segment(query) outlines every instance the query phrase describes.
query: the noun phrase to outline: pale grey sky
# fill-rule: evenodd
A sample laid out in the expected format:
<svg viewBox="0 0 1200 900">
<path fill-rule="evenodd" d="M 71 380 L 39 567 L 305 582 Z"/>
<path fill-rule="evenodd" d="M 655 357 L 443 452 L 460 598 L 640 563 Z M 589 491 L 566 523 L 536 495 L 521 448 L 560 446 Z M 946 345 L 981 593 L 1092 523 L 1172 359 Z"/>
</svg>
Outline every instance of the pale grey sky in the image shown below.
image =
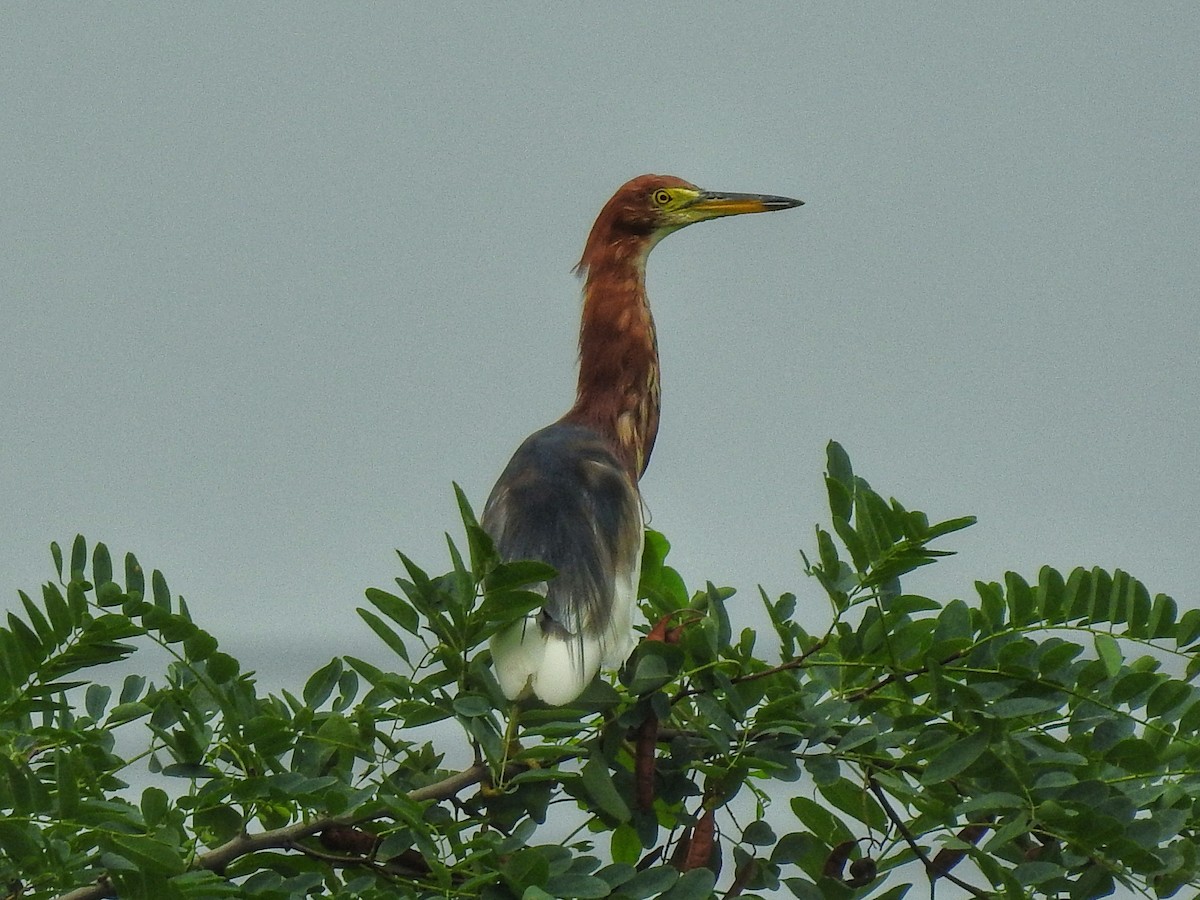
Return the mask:
<svg viewBox="0 0 1200 900">
<path fill-rule="evenodd" d="M 376 642 L 353 613 L 365 587 L 391 583 L 397 546 L 434 571 L 446 567 L 443 531 L 459 532 L 450 481 L 459 480 L 478 506 L 521 437 L 558 416 L 572 400 L 579 287 L 571 272 L 595 213 L 619 183 L 643 171 L 676 174 L 709 188 L 790 194 L 808 201 L 802 210 L 703 225 L 667 239 L 651 256 L 649 281 L 663 359 L 663 426 L 643 491 L 687 581 L 735 584 L 756 607 L 755 584 L 808 597 L 813 629 L 828 616 L 796 553 L 824 517 L 823 445 L 835 437 L 876 487 L 936 516 L 978 514 L 979 526 L 945 543 L 961 555 L 907 582 L 912 590 L 971 597 L 971 581 L 1049 564 L 1121 566 L 1188 607 L 1199 603 L 1192 569 L 1199 531 L 1200 261 L 1200 10 L 1193 4 L 807 6 L 791 4 L 427 5 L 6 5 L 0 15 L 0 423 L 0 607 L 51 575 L 47 543 L 82 533 L 163 570 L 203 624 L 270 685 L 291 685 L 335 654 L 376 655 Z"/>
</svg>

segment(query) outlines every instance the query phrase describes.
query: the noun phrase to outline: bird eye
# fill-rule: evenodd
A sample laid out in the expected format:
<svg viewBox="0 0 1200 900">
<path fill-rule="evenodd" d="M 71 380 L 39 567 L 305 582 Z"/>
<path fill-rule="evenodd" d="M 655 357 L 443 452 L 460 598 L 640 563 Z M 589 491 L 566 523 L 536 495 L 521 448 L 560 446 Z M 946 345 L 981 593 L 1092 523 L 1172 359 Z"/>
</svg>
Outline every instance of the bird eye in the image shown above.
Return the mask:
<svg viewBox="0 0 1200 900">
<path fill-rule="evenodd" d="M 665 189 L 657 189 L 654 193 L 652 198 L 655 204 L 661 207 L 669 204 L 672 198 L 671 194 Z"/>
</svg>

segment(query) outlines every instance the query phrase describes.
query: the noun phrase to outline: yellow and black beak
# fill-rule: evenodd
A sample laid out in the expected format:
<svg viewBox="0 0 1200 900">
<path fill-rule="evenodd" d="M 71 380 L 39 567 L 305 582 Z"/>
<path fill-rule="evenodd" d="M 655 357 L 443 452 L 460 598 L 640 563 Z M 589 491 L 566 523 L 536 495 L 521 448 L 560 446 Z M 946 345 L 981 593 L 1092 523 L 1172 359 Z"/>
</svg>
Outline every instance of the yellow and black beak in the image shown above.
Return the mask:
<svg viewBox="0 0 1200 900">
<path fill-rule="evenodd" d="M 803 205 L 803 201 L 786 197 L 771 195 L 706 191 L 701 191 L 698 197 L 686 206 L 686 211 L 697 221 L 724 216 L 775 211 Z"/>
</svg>

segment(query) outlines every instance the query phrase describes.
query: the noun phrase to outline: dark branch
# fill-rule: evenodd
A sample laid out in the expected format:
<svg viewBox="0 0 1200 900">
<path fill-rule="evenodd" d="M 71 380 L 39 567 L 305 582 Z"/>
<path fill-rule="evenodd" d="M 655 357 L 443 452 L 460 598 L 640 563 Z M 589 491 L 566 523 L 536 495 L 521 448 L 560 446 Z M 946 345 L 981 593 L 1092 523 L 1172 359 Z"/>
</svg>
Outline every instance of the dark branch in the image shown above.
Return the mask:
<svg viewBox="0 0 1200 900">
<path fill-rule="evenodd" d="M 986 900 L 993 897 L 992 893 L 976 887 L 947 872 L 940 873 L 904 822 L 891 805 L 885 792 L 874 779 L 869 777 L 868 782 L 869 788 L 880 804 L 888 818 L 897 829 L 905 841 L 929 874 L 931 882 L 940 876 L 969 892 L 972 896 Z"/>
<path fill-rule="evenodd" d="M 902 672 L 894 672 L 859 690 L 847 697 L 850 702 L 859 702 L 891 684 L 909 678 L 928 673 L 930 670 L 930 666 L 924 666 Z M 966 651 L 958 651 L 951 654 L 944 659 L 939 661 L 938 665 L 945 666 L 960 659 L 966 655 Z"/>
<path fill-rule="evenodd" d="M 198 857 L 192 868 L 220 873 L 237 858 L 257 851 L 269 849 L 290 849 L 300 840 L 310 837 L 336 825 L 353 825 L 380 818 L 383 814 L 375 813 L 366 816 L 324 817 L 255 834 L 243 834 Z M 484 780 L 489 774 L 486 766 L 475 764 L 440 781 L 408 792 L 408 798 L 419 802 L 451 799 L 463 790 Z M 59 896 L 59 900 L 98 900 L 117 896 L 113 886 L 106 876 L 102 876 L 94 883 Z"/>
</svg>

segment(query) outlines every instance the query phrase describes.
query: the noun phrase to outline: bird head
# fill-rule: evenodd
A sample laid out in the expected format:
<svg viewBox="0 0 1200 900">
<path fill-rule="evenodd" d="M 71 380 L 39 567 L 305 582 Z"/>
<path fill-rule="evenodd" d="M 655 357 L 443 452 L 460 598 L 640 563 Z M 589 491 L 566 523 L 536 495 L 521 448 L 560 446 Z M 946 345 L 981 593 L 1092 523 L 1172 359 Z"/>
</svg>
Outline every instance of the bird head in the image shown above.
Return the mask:
<svg viewBox="0 0 1200 900">
<path fill-rule="evenodd" d="M 579 268 L 582 272 L 605 255 L 615 252 L 619 256 L 635 253 L 644 256 L 663 237 L 688 225 L 718 217 L 780 210 L 802 205 L 803 201 L 774 195 L 735 193 L 704 190 L 678 177 L 648 174 L 634 178 L 622 185 L 602 209 L 590 233 Z"/>
</svg>

